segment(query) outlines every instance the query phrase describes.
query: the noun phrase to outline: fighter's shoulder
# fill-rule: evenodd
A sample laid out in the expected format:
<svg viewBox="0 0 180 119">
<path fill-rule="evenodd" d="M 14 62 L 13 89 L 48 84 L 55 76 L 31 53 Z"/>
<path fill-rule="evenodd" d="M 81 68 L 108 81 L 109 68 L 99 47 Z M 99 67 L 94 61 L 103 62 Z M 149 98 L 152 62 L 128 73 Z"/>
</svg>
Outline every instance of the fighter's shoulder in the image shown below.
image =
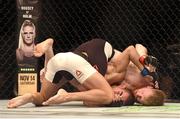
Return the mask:
<svg viewBox="0 0 180 119">
<path fill-rule="evenodd" d="M 114 49 L 115 54 L 118 55 L 122 54 L 122 52 L 120 50 Z"/>
<path fill-rule="evenodd" d="M 114 53 L 115 51 L 113 58 L 112 59 L 116 61 L 121 60 L 121 57 L 120 57 L 122 53 L 122 52 L 116 49 L 114 49 Z"/>
</svg>

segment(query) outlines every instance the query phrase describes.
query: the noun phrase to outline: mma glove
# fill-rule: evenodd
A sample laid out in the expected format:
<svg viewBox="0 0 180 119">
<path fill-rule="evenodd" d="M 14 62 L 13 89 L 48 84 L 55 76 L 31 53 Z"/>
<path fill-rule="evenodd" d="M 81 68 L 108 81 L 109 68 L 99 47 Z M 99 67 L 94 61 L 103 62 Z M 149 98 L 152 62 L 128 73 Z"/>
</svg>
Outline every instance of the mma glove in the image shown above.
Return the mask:
<svg viewBox="0 0 180 119">
<path fill-rule="evenodd" d="M 139 60 L 143 65 L 147 65 L 151 64 L 152 66 L 157 67 L 158 63 L 158 59 L 155 57 L 150 55 L 148 56 L 141 56 L 139 59 Z"/>
<path fill-rule="evenodd" d="M 156 57 L 152 56 L 148 55 L 150 56 L 141 56 L 139 60 L 143 65 L 147 65 L 151 64 L 152 66 L 157 67 L 158 65 L 158 61 Z M 153 82 L 155 82 L 159 77 L 157 72 L 149 72 L 149 70 L 145 67 L 141 72 L 142 76 L 144 76 L 149 75 L 153 77 Z"/>
</svg>

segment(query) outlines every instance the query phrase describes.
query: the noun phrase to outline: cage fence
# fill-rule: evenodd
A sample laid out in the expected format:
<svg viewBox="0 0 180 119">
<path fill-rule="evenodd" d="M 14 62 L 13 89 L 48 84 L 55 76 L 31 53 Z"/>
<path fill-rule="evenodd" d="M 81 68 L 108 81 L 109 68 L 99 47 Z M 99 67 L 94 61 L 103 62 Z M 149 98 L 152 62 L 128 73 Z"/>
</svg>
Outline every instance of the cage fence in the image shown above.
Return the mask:
<svg viewBox="0 0 180 119">
<path fill-rule="evenodd" d="M 38 22 L 38 31 L 37 42 L 40 42 L 50 37 L 55 39 L 54 49 L 55 53 L 63 51 L 68 51 L 71 49 L 76 47 L 82 43 L 93 38 L 102 38 L 110 42 L 116 49 L 121 50 L 125 49 L 129 45 L 134 45 L 138 43 L 143 44 L 148 50 L 150 54 L 158 58 L 159 63 L 158 70 L 161 78 L 159 80 L 160 88 L 168 95 L 167 99 L 180 99 L 180 44 L 179 32 L 180 28 L 179 21 L 179 9 L 180 4 L 179 0 L 89 0 L 43 0 L 41 3 L 41 11 L 40 18 Z M 16 95 L 14 87 L 15 87 L 17 79 L 17 63 L 16 61 L 15 50 L 17 46 L 17 16 L 16 1 L 12 0 L 2 1 L 1 0 L 2 6 L 1 10 L 3 14 L 1 18 L 1 45 L 0 50 L 1 56 L 0 60 L 1 64 L 0 71 L 0 98 L 3 99 L 11 98 Z M 39 69 L 43 67 L 43 58 L 39 60 Z"/>
</svg>

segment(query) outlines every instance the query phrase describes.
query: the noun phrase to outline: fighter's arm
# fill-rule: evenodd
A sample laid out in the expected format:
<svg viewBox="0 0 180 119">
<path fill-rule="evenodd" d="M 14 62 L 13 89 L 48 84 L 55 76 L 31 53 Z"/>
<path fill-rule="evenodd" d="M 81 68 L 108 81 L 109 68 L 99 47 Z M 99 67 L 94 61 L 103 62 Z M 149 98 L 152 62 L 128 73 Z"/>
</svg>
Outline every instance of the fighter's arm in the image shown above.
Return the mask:
<svg viewBox="0 0 180 119">
<path fill-rule="evenodd" d="M 146 47 L 141 44 L 136 44 L 135 47 L 140 56 L 148 56 L 148 51 Z M 157 59 L 155 57 L 151 56 L 150 56 L 152 61 L 150 62 L 154 65 L 149 65 L 148 69 L 153 72 L 156 70 L 157 63 Z M 159 88 L 159 86 L 157 85 L 159 85 L 157 81 L 155 81 L 153 85 L 156 87 L 154 88 Z M 147 77 L 151 79 L 153 77 Z M 154 76 L 153 78 L 155 78 Z M 152 82 L 151 83 L 152 85 Z"/>
<path fill-rule="evenodd" d="M 138 52 L 139 56 L 144 56 L 144 57 L 148 56 L 148 51 L 146 47 L 141 44 L 136 44 L 135 47 L 136 51 Z M 134 65 L 131 61 L 129 64 L 129 66 L 131 66 L 135 67 L 135 63 Z"/>
<path fill-rule="evenodd" d="M 146 47 L 141 44 L 136 44 L 135 47 L 137 51 L 140 56 L 146 57 L 145 60 L 145 65 L 147 65 L 152 68 L 149 69 L 150 72 L 154 72 L 156 70 L 153 68 L 156 68 L 158 64 L 158 62 L 157 58 L 148 54 L 148 51 Z"/>
<path fill-rule="evenodd" d="M 121 62 L 123 59 L 122 55 L 120 54 L 122 54 L 119 50 L 115 49 L 114 50 L 116 55 L 114 55 L 112 59 L 110 59 L 112 60 L 108 62 L 107 69 L 105 76 L 105 78 L 110 85 L 118 84 L 122 82 L 124 79 L 126 71 L 126 67 L 125 67 L 120 64 L 122 64 Z M 119 70 L 120 69 L 122 70 Z"/>
<path fill-rule="evenodd" d="M 107 73 L 105 74 L 105 78 L 110 85 L 119 84 L 123 81 L 125 76 L 125 72 L 121 72 L 123 73 L 109 73 L 109 74 Z"/>
</svg>

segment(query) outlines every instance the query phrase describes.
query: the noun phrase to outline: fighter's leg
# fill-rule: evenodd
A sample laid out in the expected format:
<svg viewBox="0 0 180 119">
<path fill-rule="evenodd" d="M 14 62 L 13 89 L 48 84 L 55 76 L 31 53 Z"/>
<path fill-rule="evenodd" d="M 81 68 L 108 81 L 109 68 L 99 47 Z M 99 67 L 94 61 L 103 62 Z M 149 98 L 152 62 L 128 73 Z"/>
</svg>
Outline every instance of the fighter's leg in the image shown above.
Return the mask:
<svg viewBox="0 0 180 119">
<path fill-rule="evenodd" d="M 112 100 L 111 103 L 101 103 L 98 101 L 104 101 L 100 99 L 102 99 L 102 97 L 99 98 L 94 100 L 84 100 L 86 99 L 82 100 L 80 98 L 80 101 L 82 101 L 84 102 L 82 103 L 86 106 L 92 107 L 99 106 L 104 106 L 119 107 L 123 105 L 125 103 L 122 98 L 122 91 L 118 92 L 120 91 L 117 91 Z M 60 89 L 56 95 L 52 97 L 47 101 L 42 104 L 46 105 L 53 104 L 58 104 L 70 101 L 75 101 L 79 101 L 79 100 L 77 100 L 77 96 L 76 98 L 75 95 L 78 96 L 78 93 L 69 93 L 64 90 L 65 89 Z M 80 97 L 83 96 L 83 93 L 80 94 L 79 92 Z M 74 98 L 73 97 L 74 94 Z M 129 97 L 128 98 L 129 100 Z"/>
<path fill-rule="evenodd" d="M 111 103 L 114 95 L 113 91 L 111 87 L 105 79 L 100 73 L 97 72 L 95 73 L 82 83 L 82 85 L 86 87 L 86 88 L 90 90 L 86 92 L 88 92 L 87 94 L 91 100 L 84 100 L 86 101 L 93 102 L 99 104 L 107 104 Z"/>
<path fill-rule="evenodd" d="M 49 81 L 45 80 L 43 80 L 41 88 L 41 91 L 36 93 L 27 93 L 23 95 L 16 97 L 8 101 L 7 107 L 10 108 L 14 108 L 24 105 L 28 103 L 32 103 L 36 105 L 42 105 L 42 102 L 46 100 L 52 96 L 55 95 L 59 88 L 59 85 L 50 83 Z"/>
<path fill-rule="evenodd" d="M 84 81 L 82 85 L 88 88 L 90 90 L 79 92 L 66 93 L 66 95 L 61 95 L 57 94 L 57 95 L 51 98 L 42 104 L 47 105 L 54 104 L 58 104 L 71 101 L 78 101 L 89 102 L 93 102 L 95 104 L 102 105 L 111 103 L 113 98 L 113 93 L 112 89 L 108 83 L 106 81 L 103 76 L 97 72 Z"/>
<path fill-rule="evenodd" d="M 8 108 L 15 108 L 28 103 L 34 103 L 36 105 L 41 105 L 43 101 L 45 101 L 52 96 L 55 95 L 58 90 L 66 81 L 63 80 L 58 83 L 59 84 L 54 84 L 45 79 L 44 75 L 45 71 L 42 71 L 41 74 L 41 79 L 42 77 L 41 84 L 41 89 L 40 93 L 31 93 L 25 94 L 21 96 L 16 97 L 10 100 L 7 105 Z M 49 38 L 49 39 L 46 40 L 36 45 L 35 48 L 34 55 L 38 57 L 43 56 L 41 55 L 45 54 L 45 68 L 47 64 L 47 63 L 54 55 L 52 47 L 54 40 Z"/>
<path fill-rule="evenodd" d="M 22 105 L 24 105 L 30 102 L 31 102 L 32 98 L 32 94 L 28 93 L 26 94 L 25 94 L 21 96 L 16 97 L 8 101 L 7 107 L 10 108 L 16 108 Z"/>
<path fill-rule="evenodd" d="M 45 102 L 43 102 L 43 105 L 55 104 L 59 104 L 67 101 L 67 99 L 65 98 L 67 98 L 69 93 L 63 89 L 59 89 L 56 95 L 50 98 Z"/>
<path fill-rule="evenodd" d="M 43 103 L 44 105 L 53 104 L 57 104 L 58 103 L 59 104 L 67 101 L 68 94 L 69 95 L 70 95 L 67 91 L 63 89 L 59 89 L 58 93 L 54 96 L 49 99 L 48 101 Z M 86 102 L 88 101 L 85 102 L 84 100 L 83 104 L 90 107 L 98 106 L 99 104 L 92 102 Z"/>
<path fill-rule="evenodd" d="M 39 57 L 41 57 L 43 54 L 48 53 L 49 53 L 49 57 L 50 57 L 54 56 L 53 49 L 52 51 L 53 47 L 52 49 L 53 43 L 54 42 L 53 39 L 49 38 L 47 39 L 46 40 L 42 42 L 37 44 L 34 49 L 34 56 Z"/>
<path fill-rule="evenodd" d="M 40 72 L 40 77 L 41 83 L 44 78 L 44 75 L 46 71 L 47 64 L 50 58 L 51 59 L 54 55 L 53 48 L 53 44 L 54 40 L 50 38 L 46 39 L 46 40 L 42 42 L 37 44 L 34 49 L 34 56 L 39 57 L 41 57 L 44 53 L 45 55 L 44 67 Z"/>
<path fill-rule="evenodd" d="M 79 91 L 85 91 L 89 89 L 85 88 L 82 84 L 80 84 L 75 78 L 69 81 L 69 83 L 73 86 Z"/>
<path fill-rule="evenodd" d="M 80 92 L 68 93 L 68 95 L 65 101 L 88 101 L 92 102 L 96 102 L 100 104 L 106 104 L 111 102 L 112 101 L 113 93 L 112 89 L 108 83 L 105 79 L 100 73 L 96 71 L 96 69 L 91 66 L 85 59 L 80 56 L 77 55 L 69 52 L 70 53 L 60 53 L 51 58 L 49 62 L 48 62 L 46 75 L 47 79 L 52 80 L 53 80 L 54 72 L 61 70 L 65 70 L 64 69 L 73 75 L 84 87 L 88 89 L 87 91 Z M 63 98 L 60 98 L 59 103 L 65 102 L 64 101 L 64 100 L 61 99 Z"/>
</svg>

